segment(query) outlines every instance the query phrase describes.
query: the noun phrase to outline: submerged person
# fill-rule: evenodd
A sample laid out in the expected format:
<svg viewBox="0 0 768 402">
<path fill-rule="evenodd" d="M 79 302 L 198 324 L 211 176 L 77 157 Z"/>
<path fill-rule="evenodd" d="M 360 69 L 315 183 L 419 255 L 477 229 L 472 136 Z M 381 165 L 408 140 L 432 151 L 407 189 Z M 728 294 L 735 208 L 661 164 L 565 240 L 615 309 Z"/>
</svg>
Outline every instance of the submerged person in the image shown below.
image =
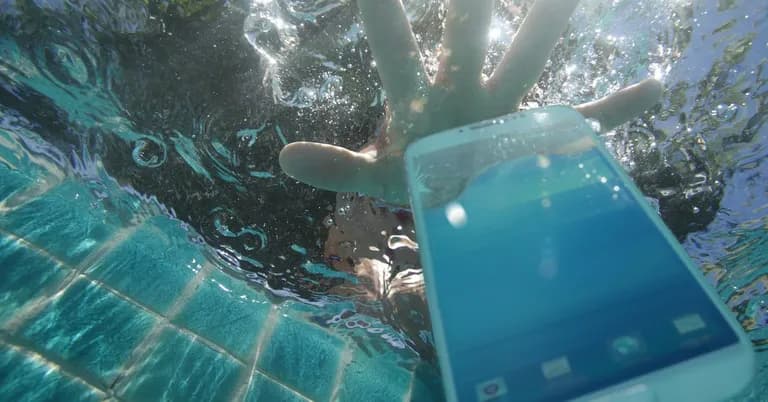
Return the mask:
<svg viewBox="0 0 768 402">
<path fill-rule="evenodd" d="M 449 0 L 438 70 L 434 77 L 428 76 L 403 6 L 400 0 L 357 0 L 358 6 L 387 99 L 384 119 L 378 134 L 368 145 L 357 151 L 323 143 L 297 142 L 289 144 L 280 152 L 280 166 L 289 176 L 318 188 L 338 192 L 335 225 L 330 231 L 325 248 L 326 258 L 335 269 L 352 273 L 363 281 L 366 297 L 381 302 L 397 326 L 405 330 L 420 352 L 428 354 L 428 343 L 422 331 L 430 329 L 412 220 L 406 208 L 408 203 L 403 156 L 406 147 L 415 140 L 448 129 L 518 111 L 523 97 L 535 85 L 579 0 L 539 0 L 535 1 L 501 62 L 487 79 L 483 79 L 482 73 L 494 0 Z M 648 79 L 601 99 L 573 107 L 587 118 L 597 120 L 603 132 L 632 120 L 657 103 L 661 97 L 662 87 L 658 80 Z M 381 205 L 380 201 L 387 203 L 398 208 Z"/>
</svg>

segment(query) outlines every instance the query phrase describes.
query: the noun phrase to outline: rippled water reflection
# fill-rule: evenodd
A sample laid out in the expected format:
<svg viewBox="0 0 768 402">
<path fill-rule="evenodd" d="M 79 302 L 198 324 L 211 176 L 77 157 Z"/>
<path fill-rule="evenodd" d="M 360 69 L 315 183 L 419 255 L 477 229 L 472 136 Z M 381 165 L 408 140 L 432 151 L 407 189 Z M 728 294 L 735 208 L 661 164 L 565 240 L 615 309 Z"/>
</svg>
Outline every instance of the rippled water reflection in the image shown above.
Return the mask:
<svg viewBox="0 0 768 402">
<path fill-rule="evenodd" d="M 331 270 L 323 256 L 326 236 L 349 205 L 336 203 L 336 195 L 303 186 L 283 176 L 276 159 L 282 144 L 297 140 L 322 141 L 357 148 L 370 139 L 381 117 L 383 96 L 353 0 L 215 1 L 174 1 L 60 0 L 0 0 L 0 131 L 24 144 L 24 152 L 58 166 L 59 175 L 80 175 L 129 222 L 152 210 L 166 211 L 190 225 L 232 272 L 282 295 L 314 302 L 330 301 L 329 290 L 359 286 L 352 277 Z M 668 90 L 661 105 L 636 121 L 609 134 L 606 141 L 719 289 L 761 348 L 768 338 L 766 222 L 766 167 L 768 83 L 768 3 L 746 0 L 584 0 L 539 84 L 525 101 L 527 107 L 555 103 L 575 103 L 593 99 L 652 74 L 665 81 Z M 404 1 L 425 57 L 435 62 L 445 6 L 442 1 L 409 0 Z M 491 48 L 485 71 L 497 64 L 531 1 L 499 0 L 491 28 Z M 411 232 L 394 227 L 387 233 L 397 245 L 387 252 L 387 243 L 367 244 L 361 239 L 350 246 L 383 257 L 414 238 Z M 148 201 L 139 206 L 124 195 L 128 192 Z M 388 306 L 367 302 L 373 315 Z M 408 335 L 425 337 L 422 328 Z"/>
</svg>

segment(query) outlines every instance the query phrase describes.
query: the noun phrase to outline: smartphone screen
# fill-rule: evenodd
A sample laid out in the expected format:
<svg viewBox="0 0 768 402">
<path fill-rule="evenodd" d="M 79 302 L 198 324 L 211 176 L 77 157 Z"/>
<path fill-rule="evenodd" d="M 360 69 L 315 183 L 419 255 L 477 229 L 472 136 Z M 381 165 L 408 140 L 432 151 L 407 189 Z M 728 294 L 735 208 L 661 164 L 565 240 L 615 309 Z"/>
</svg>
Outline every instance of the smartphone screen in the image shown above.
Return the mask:
<svg viewBox="0 0 768 402">
<path fill-rule="evenodd" d="M 413 208 L 422 225 L 417 226 L 424 261 L 432 304 L 436 300 L 444 348 L 459 401 L 559 401 L 577 397 L 739 342 L 738 336 L 691 272 L 671 241 L 649 216 L 643 200 L 630 189 L 602 149 L 595 147 L 564 155 L 537 155 L 503 158 L 460 181 L 460 189 L 449 199 L 429 200 L 429 183 L 418 183 L 420 179 L 458 175 L 462 165 L 488 154 L 473 155 L 472 147 L 464 144 L 435 153 L 414 156 L 409 165 L 418 177 L 410 191 L 424 193 L 413 197 Z"/>
</svg>

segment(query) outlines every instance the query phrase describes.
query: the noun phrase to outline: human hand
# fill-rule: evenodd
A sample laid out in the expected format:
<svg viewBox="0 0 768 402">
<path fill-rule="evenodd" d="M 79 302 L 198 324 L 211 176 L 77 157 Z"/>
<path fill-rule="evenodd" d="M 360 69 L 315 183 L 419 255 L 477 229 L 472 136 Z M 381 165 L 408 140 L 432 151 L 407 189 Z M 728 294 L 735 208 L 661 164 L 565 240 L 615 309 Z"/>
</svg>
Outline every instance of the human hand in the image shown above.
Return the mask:
<svg viewBox="0 0 768 402">
<path fill-rule="evenodd" d="M 446 23 L 437 75 L 431 80 L 426 72 L 401 0 L 357 0 L 371 50 L 387 97 L 386 116 L 381 132 L 372 144 L 357 152 L 329 144 L 302 142 L 289 143 L 280 153 L 280 164 L 285 173 L 301 181 L 322 189 L 340 192 L 358 192 L 403 206 L 408 203 L 403 157 L 407 144 L 430 134 L 517 111 L 523 98 L 536 82 L 579 0 L 536 0 L 502 60 L 492 75 L 483 83 L 481 72 L 488 44 L 488 32 L 494 0 L 449 0 Z M 597 119 L 603 132 L 629 121 L 658 102 L 662 91 L 661 85 L 657 80 L 649 79 L 596 101 L 576 106 L 576 110 L 588 118 Z"/>
</svg>

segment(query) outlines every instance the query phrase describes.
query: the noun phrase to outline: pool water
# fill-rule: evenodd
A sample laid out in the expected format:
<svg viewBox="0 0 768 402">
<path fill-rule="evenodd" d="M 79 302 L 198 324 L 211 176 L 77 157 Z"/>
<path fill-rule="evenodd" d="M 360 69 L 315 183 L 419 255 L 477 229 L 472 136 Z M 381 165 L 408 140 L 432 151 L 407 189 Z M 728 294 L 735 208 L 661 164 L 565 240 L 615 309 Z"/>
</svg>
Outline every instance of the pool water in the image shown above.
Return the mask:
<svg viewBox="0 0 768 402">
<path fill-rule="evenodd" d="M 327 239 L 352 203 L 288 179 L 278 168 L 278 151 L 287 141 L 312 140 L 358 148 L 367 142 L 381 120 L 384 98 L 353 0 L 222 1 L 0 0 L 0 251 L 9 285 L 0 285 L 1 398 L 43 400 L 44 383 L 66 394 L 137 400 L 166 388 L 170 399 L 210 394 L 228 400 L 266 391 L 315 400 L 373 395 L 383 398 L 440 398 L 428 320 L 396 303 L 395 271 L 419 273 L 419 266 L 392 263 L 393 257 L 416 239 L 406 224 L 394 223 L 379 236 L 343 241 L 337 248 L 368 251 L 372 265 L 389 267 L 374 293 L 352 274 L 334 270 Z M 768 342 L 768 235 L 766 178 L 768 3 L 748 0 L 677 0 L 621 1 L 583 0 L 540 81 L 524 102 L 525 108 L 557 103 L 573 104 L 595 99 L 650 75 L 660 78 L 668 89 L 658 107 L 604 137 L 609 149 L 623 165 L 748 332 L 759 352 L 760 376 L 740 400 L 761 400 L 768 392 L 765 346 Z M 424 58 L 435 62 L 445 9 L 444 0 L 405 0 Z M 486 73 L 498 62 L 532 0 L 499 0 L 493 17 Z M 110 330 L 121 336 L 115 351 L 78 355 Z M 195 300 L 214 309 L 221 321 L 200 318 L 188 310 Z M 315 383 L 301 382 L 307 368 L 323 373 Z M 185 359 L 185 349 L 207 356 L 200 365 Z M 134 327 L 116 325 L 136 315 Z M 178 345 L 164 353 L 154 343 Z M 389 379 L 381 390 L 375 372 Z M 164 373 L 153 383 L 149 372 Z M 189 383 L 209 384 L 196 391 Z M 311 349 L 329 353 L 294 353 Z"/>
</svg>

